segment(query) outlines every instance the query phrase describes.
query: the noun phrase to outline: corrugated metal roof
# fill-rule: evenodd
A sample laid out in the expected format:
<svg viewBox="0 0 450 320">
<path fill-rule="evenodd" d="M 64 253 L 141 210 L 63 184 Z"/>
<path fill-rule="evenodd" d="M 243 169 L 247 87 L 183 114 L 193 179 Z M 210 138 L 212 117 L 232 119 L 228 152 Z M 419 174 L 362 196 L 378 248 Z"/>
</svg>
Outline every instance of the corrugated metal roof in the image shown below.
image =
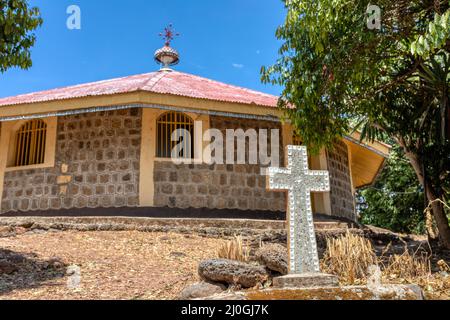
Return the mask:
<svg viewBox="0 0 450 320">
<path fill-rule="evenodd" d="M 150 73 L 72 86 L 10 97 L 0 99 L 0 106 L 7 106 L 77 98 L 144 91 L 156 93 L 167 94 L 218 101 L 248 104 L 254 104 L 259 106 L 276 107 L 277 105 L 278 97 L 260 92 L 219 82 L 193 75 L 175 71 L 160 71 Z"/>
</svg>

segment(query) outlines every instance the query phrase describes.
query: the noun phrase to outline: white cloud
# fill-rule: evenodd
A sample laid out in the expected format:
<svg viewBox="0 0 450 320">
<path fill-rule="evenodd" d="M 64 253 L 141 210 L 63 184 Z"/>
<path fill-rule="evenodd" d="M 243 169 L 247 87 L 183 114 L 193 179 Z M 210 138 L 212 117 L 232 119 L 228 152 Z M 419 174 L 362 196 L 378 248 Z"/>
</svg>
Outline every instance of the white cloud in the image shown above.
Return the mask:
<svg viewBox="0 0 450 320">
<path fill-rule="evenodd" d="M 232 66 L 235 68 L 240 69 L 244 68 L 244 65 L 243 64 L 233 63 L 232 62 Z"/>
</svg>

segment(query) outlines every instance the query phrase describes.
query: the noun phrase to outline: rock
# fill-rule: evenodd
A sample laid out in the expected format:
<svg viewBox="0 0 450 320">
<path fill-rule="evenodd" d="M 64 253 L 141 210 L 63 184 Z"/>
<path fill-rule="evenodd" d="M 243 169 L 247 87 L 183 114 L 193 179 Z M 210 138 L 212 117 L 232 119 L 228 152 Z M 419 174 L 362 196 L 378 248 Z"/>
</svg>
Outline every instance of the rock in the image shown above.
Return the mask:
<svg viewBox="0 0 450 320">
<path fill-rule="evenodd" d="M 195 300 L 215 301 L 244 301 L 249 299 L 245 296 L 245 292 L 225 292 L 218 294 L 214 295 L 197 299 Z"/>
<path fill-rule="evenodd" d="M 287 250 L 284 246 L 277 244 L 269 244 L 260 248 L 256 253 L 256 258 L 260 263 L 264 265 L 269 269 L 284 275 L 288 274 L 288 255 Z"/>
<path fill-rule="evenodd" d="M 64 267 L 65 266 L 63 262 L 60 258 L 56 257 L 52 257 L 48 262 L 50 268 L 56 269 L 60 269 Z"/>
<path fill-rule="evenodd" d="M 387 285 L 382 292 L 373 292 L 368 287 L 364 286 L 332 287 L 314 288 L 292 288 L 286 289 L 270 288 L 262 290 L 253 290 L 247 291 L 217 294 L 210 297 L 206 297 L 201 300 L 240 300 L 261 301 L 284 300 L 282 301 L 309 300 L 398 300 L 423 300 L 423 293 L 419 286 L 415 285 Z"/>
<path fill-rule="evenodd" d="M 301 274 L 292 274 L 274 278 L 273 281 L 273 287 L 285 289 L 290 288 L 301 288 L 324 287 L 339 287 L 339 280 L 337 276 L 327 274 L 317 273 L 303 273 Z"/>
<path fill-rule="evenodd" d="M 14 228 L 7 226 L 0 226 L 0 238 L 4 238 L 8 237 L 15 236 Z"/>
<path fill-rule="evenodd" d="M 270 276 L 264 267 L 241 262 L 223 259 L 212 259 L 201 262 L 199 266 L 199 274 L 202 279 L 208 281 L 231 284 L 234 285 L 239 285 L 244 288 L 251 288 L 266 282 Z"/>
<path fill-rule="evenodd" d="M 57 257 L 53 257 L 46 261 L 40 262 L 37 263 L 40 268 L 40 269 L 44 270 L 51 269 L 56 270 L 61 269 L 65 266 L 63 262 Z"/>
<path fill-rule="evenodd" d="M 15 264 L 22 264 L 26 262 L 27 260 L 28 259 L 24 256 L 20 254 L 10 254 L 7 258 L 8 261 Z"/>
<path fill-rule="evenodd" d="M 31 229 L 33 227 L 34 223 L 35 222 L 29 221 L 23 221 L 25 222 L 20 222 L 22 223 L 18 224 L 18 228 L 19 227 L 27 229 Z"/>
<path fill-rule="evenodd" d="M 225 285 L 220 284 L 216 284 L 205 282 L 199 282 L 185 288 L 180 294 L 179 300 L 189 300 L 202 298 L 219 294 L 223 293 L 226 289 Z"/>
<path fill-rule="evenodd" d="M 34 223 L 30 228 L 31 231 L 44 233 L 45 232 L 49 230 L 49 226 L 47 224 L 39 223 Z"/>
<path fill-rule="evenodd" d="M 187 256 L 185 253 L 179 252 L 171 252 L 170 255 L 171 257 L 178 258 L 183 258 Z"/>
<path fill-rule="evenodd" d="M 66 275 L 71 276 L 76 275 L 81 273 L 81 268 L 79 266 L 75 265 L 71 265 L 67 267 L 66 271 Z"/>
<path fill-rule="evenodd" d="M 21 235 L 26 233 L 27 231 L 28 233 L 28 229 L 21 227 L 16 227 L 14 231 L 15 231 L 16 235 Z"/>
<path fill-rule="evenodd" d="M 45 230 L 39 229 L 35 229 L 31 231 L 30 230 L 30 234 L 34 234 L 38 235 L 45 234 L 46 232 Z"/>
<path fill-rule="evenodd" d="M 12 231 L 12 228 L 9 226 L 0 226 L 0 234 L 3 233 L 8 233 Z"/>
<path fill-rule="evenodd" d="M 18 271 L 18 269 L 16 265 L 12 263 L 5 260 L 0 260 L 0 275 L 3 274 L 11 274 L 17 271 Z"/>
</svg>

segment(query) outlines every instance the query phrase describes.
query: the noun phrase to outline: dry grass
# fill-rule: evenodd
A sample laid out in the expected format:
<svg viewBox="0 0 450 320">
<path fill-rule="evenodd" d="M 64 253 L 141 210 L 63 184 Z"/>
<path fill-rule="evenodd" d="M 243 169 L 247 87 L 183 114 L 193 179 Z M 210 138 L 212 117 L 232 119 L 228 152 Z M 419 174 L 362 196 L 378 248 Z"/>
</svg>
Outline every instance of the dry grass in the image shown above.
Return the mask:
<svg viewBox="0 0 450 320">
<path fill-rule="evenodd" d="M 245 244 L 241 236 L 236 236 L 234 239 L 226 242 L 221 246 L 219 248 L 217 254 L 219 258 L 239 261 L 244 262 L 248 262 L 250 258 L 250 250 L 249 245 Z"/>
<path fill-rule="evenodd" d="M 369 266 L 378 264 L 377 258 L 374 252 L 372 245 L 369 240 L 352 234 L 349 232 L 339 238 L 331 239 L 327 239 L 327 248 L 322 263 L 322 268 L 325 272 L 338 275 L 340 278 L 341 282 L 348 284 L 354 284 L 367 279 L 367 271 Z"/>
<path fill-rule="evenodd" d="M 450 266 L 443 260 L 439 260 L 437 263 L 438 266 L 441 271 L 444 272 L 450 273 Z"/>
<path fill-rule="evenodd" d="M 414 279 L 420 277 L 426 277 L 431 275 L 431 264 L 430 257 L 427 252 L 423 252 L 416 251 L 412 255 L 406 247 L 404 253 L 400 255 L 393 255 L 389 257 L 388 262 L 384 265 L 383 272 L 384 276 L 392 278 L 403 279 Z"/>
<path fill-rule="evenodd" d="M 450 299 L 450 277 L 445 275 L 444 273 L 432 273 L 431 262 L 431 256 L 427 253 L 419 249 L 412 253 L 406 248 L 402 255 L 392 255 L 383 266 L 383 282 L 390 283 L 416 284 L 422 287 L 426 298 L 432 300 L 430 299 L 446 300 Z M 442 259 L 438 265 L 443 272 L 446 264 Z"/>
<path fill-rule="evenodd" d="M 381 278 L 384 283 L 402 283 L 407 284 L 414 283 L 420 285 L 424 291 L 426 298 L 431 299 L 450 299 L 450 276 L 446 276 L 438 273 L 432 274 L 431 267 L 431 256 L 422 250 L 417 250 L 412 253 L 405 247 L 404 253 L 399 255 L 395 254 L 390 256 L 383 262 L 377 258 L 372 245 L 370 241 L 362 237 L 348 233 L 338 238 L 327 240 L 327 249 L 321 263 L 323 271 L 339 276 L 341 283 L 345 285 L 353 285 L 366 284 L 370 277 L 369 266 L 379 266 L 382 271 Z M 441 260 L 438 265 L 442 272 L 447 272 L 449 266 L 445 261 Z M 388 245 L 384 253 L 389 251 L 390 247 Z"/>
</svg>

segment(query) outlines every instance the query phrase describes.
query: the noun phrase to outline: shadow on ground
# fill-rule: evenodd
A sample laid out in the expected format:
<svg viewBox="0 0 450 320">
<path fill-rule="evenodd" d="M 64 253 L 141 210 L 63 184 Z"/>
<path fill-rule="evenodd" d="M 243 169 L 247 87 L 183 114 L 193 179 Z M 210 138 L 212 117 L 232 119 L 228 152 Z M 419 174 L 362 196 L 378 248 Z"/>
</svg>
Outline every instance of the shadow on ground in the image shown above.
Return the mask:
<svg viewBox="0 0 450 320">
<path fill-rule="evenodd" d="M 65 276 L 66 266 L 59 258 L 52 258 L 48 260 L 41 260 L 36 255 L 30 254 L 25 254 L 0 248 L 0 297 L 5 294 L 12 291 L 26 289 L 38 288 L 44 284 L 47 286 L 56 285 L 51 283 L 51 280 L 59 279 Z"/>
</svg>

